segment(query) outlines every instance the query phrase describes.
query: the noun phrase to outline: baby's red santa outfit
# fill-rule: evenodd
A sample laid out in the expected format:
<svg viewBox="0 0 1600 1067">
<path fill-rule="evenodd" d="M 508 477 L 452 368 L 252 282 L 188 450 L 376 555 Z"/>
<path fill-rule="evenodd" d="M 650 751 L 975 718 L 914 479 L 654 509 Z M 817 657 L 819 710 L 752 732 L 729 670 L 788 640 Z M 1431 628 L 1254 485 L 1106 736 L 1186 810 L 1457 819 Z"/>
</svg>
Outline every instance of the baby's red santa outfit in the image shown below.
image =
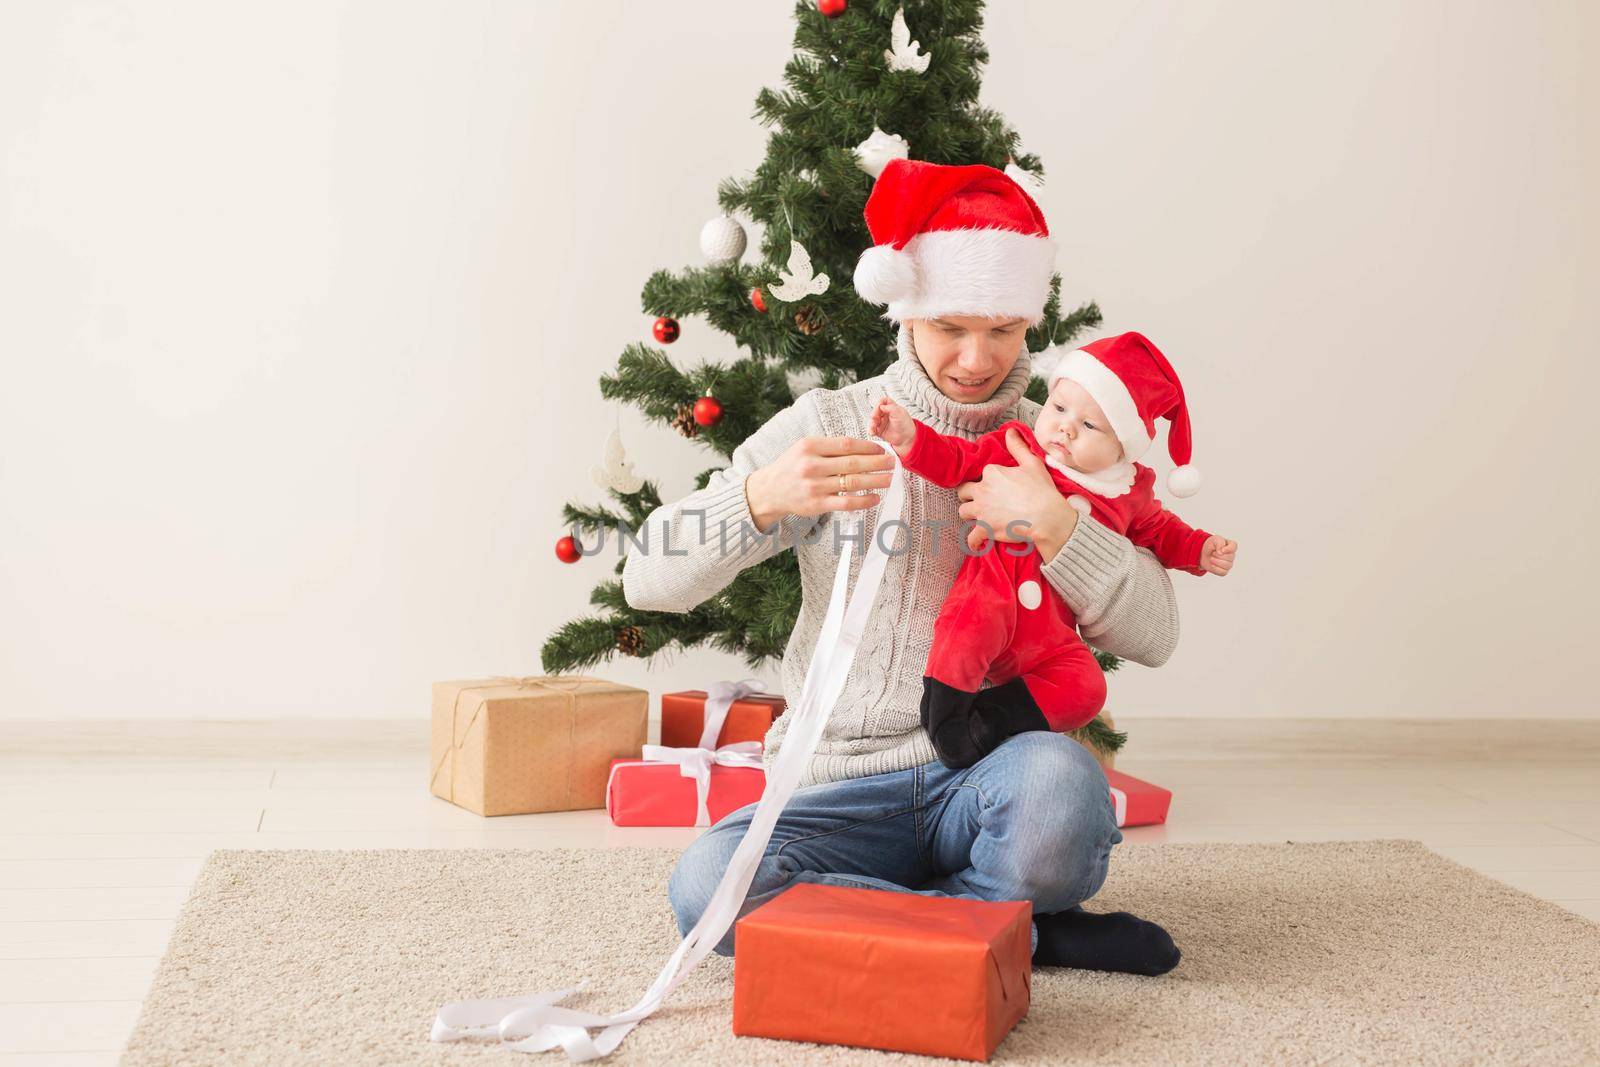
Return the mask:
<svg viewBox="0 0 1600 1067">
<path fill-rule="evenodd" d="M 1043 459 L 1056 485 L 1074 508 L 1149 549 L 1167 566 L 1203 576 L 1199 555 L 1210 533 L 1189 526 L 1154 498 L 1152 469 L 1136 462 L 1153 441 L 1155 418 L 1170 418 L 1169 450 L 1176 464 L 1168 488 L 1183 497 L 1198 489 L 1199 474 L 1189 463 L 1191 443 L 1187 408 L 1178 378 L 1160 351 L 1141 334 L 1128 333 L 1096 341 L 1064 356 L 1048 380 L 1067 378 L 1083 386 L 1101 407 L 1125 452 L 1112 468 L 1088 474 L 1063 466 L 1038 443 L 1031 426 L 1013 419 L 974 441 L 939 434 L 918 421 L 912 448 L 903 458 L 904 467 L 948 488 L 981 477 L 988 463 L 1016 464 L 1005 442 L 1007 430 L 1016 430 L 1031 452 Z M 1077 729 L 1093 719 L 1103 707 L 1107 687 L 1100 666 L 1076 632 L 1076 617 L 1042 577 L 1040 557 L 1031 544 L 990 542 L 980 554 L 965 558 L 935 623 L 933 643 L 925 672 L 924 712 L 935 729 L 954 736 L 953 750 L 971 722 L 952 731 L 945 724 L 992 712 L 973 706 L 986 676 L 1001 692 L 983 694 L 985 706 L 1004 699 L 1012 716 L 1036 711 L 1053 731 Z"/>
</svg>

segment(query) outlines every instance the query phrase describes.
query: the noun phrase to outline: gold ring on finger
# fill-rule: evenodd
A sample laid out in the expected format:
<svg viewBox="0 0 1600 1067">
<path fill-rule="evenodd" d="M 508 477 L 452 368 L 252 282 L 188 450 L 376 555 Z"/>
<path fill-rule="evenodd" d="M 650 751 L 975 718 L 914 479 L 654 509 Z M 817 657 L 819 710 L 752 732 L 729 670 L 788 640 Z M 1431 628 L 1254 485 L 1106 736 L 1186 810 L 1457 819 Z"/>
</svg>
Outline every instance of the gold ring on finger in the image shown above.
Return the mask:
<svg viewBox="0 0 1600 1067">
<path fill-rule="evenodd" d="M 842 494 L 848 492 L 847 483 L 848 476 L 842 473 L 837 476 L 839 480 L 839 493 Z"/>
</svg>

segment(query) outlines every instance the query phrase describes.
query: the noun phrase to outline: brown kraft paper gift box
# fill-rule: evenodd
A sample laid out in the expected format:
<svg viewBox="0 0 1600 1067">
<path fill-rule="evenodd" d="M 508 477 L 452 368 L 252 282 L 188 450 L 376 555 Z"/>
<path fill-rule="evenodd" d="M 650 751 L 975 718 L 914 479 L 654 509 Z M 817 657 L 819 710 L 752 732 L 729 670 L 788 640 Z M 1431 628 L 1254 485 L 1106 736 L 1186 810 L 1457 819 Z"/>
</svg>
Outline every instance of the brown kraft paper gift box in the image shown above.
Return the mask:
<svg viewBox="0 0 1600 1067">
<path fill-rule="evenodd" d="M 483 816 L 604 808 L 606 784 L 613 758 L 638 758 L 648 735 L 648 691 L 586 675 L 558 675 L 437 682 L 433 685 L 430 757 L 430 792 Z"/>
</svg>

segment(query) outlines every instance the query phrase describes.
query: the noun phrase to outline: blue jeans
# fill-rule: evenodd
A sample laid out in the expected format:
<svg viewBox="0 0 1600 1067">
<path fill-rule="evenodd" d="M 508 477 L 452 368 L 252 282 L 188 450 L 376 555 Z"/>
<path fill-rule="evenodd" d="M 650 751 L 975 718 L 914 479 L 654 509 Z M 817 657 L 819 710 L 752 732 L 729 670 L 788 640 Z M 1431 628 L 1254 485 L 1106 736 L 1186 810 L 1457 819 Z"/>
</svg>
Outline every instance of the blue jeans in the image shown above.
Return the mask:
<svg viewBox="0 0 1600 1067">
<path fill-rule="evenodd" d="M 1111 848 L 1121 840 L 1104 771 L 1085 747 L 1062 733 L 1034 731 L 1014 735 L 971 767 L 953 771 L 937 761 L 909 769 L 797 789 L 780 817 L 738 915 L 743 916 L 799 881 L 998 901 L 1031 900 L 1035 915 L 1067 910 L 1094 895 L 1107 877 Z M 686 935 L 703 913 L 757 807 L 752 803 L 726 815 L 685 849 L 669 880 L 668 895 L 681 933 Z M 731 926 L 714 950 L 725 957 L 734 954 L 735 929 Z"/>
</svg>

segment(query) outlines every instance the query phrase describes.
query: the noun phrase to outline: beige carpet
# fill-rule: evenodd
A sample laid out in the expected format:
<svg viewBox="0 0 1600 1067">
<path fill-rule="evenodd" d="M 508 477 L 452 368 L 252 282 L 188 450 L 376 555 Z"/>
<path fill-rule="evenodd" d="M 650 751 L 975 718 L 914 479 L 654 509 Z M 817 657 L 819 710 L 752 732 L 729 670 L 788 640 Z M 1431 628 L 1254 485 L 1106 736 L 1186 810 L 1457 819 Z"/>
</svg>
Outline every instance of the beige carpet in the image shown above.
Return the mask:
<svg viewBox="0 0 1600 1067">
<path fill-rule="evenodd" d="M 1130 910 L 1166 924 L 1185 955 L 1176 970 L 1154 978 L 1055 968 L 1035 971 L 1031 1013 L 1000 1047 L 994 1062 L 1042 1064 L 1575 1064 L 1600 1062 L 1600 925 L 1484 877 L 1409 840 L 1273 844 L 1122 844 L 1091 911 Z M 678 941 L 664 892 L 676 851 L 629 849 L 494 850 L 222 851 L 212 853 L 185 907 L 124 1057 L 130 1065 L 267 1064 L 562 1063 L 559 1051 L 530 1057 L 485 1043 L 432 1044 L 426 1039 L 435 1008 L 447 1000 L 536 992 L 592 980 L 573 1006 L 611 1012 L 632 1005 Z M 732 960 L 713 955 L 611 1058 L 614 1063 L 933 1063 L 929 1058 L 731 1036 Z"/>
</svg>

